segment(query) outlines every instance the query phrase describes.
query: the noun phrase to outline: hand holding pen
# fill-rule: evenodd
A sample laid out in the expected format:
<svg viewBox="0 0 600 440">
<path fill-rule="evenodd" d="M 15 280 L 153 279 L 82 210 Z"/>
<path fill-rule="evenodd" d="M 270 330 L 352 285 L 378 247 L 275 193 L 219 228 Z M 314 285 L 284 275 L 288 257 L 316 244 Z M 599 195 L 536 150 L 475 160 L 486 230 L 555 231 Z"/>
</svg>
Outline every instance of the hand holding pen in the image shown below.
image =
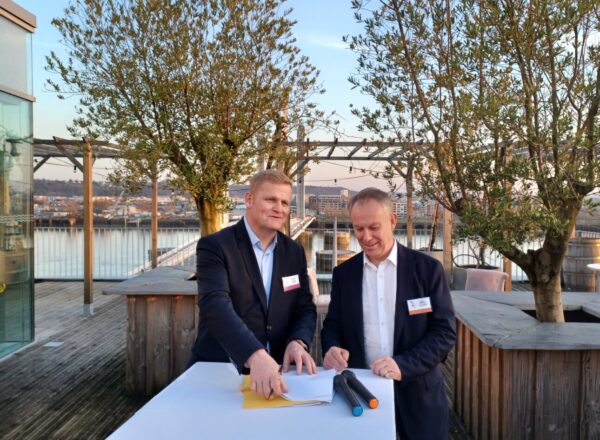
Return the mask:
<svg viewBox="0 0 600 440">
<path fill-rule="evenodd" d="M 279 396 L 283 392 L 289 391 L 281 374 L 281 367 L 263 348 L 253 353 L 248 359 L 247 363 L 250 369 L 250 389 L 268 399 Z"/>
</svg>

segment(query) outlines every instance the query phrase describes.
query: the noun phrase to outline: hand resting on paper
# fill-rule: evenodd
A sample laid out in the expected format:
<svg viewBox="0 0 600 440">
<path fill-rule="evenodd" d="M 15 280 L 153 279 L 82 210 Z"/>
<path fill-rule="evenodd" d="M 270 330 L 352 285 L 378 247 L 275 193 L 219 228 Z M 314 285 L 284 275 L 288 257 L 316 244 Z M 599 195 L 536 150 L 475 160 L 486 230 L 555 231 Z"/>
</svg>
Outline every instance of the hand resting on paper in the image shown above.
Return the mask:
<svg viewBox="0 0 600 440">
<path fill-rule="evenodd" d="M 291 363 L 295 363 L 297 375 L 302 373 L 302 368 L 305 367 L 309 375 L 316 374 L 316 364 L 312 357 L 298 341 L 292 339 L 288 344 L 284 353 L 282 369 L 284 373 L 288 371 Z"/>
</svg>

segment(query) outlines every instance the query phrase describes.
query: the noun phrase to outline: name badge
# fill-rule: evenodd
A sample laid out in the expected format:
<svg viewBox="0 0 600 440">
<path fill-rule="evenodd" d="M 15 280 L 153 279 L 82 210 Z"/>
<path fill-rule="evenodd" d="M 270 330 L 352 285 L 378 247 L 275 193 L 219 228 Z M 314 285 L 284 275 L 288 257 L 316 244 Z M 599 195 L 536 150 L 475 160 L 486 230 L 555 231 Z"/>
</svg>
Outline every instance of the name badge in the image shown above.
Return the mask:
<svg viewBox="0 0 600 440">
<path fill-rule="evenodd" d="M 299 276 L 297 275 L 290 275 L 292 276 L 282 277 L 283 287 L 284 292 L 287 292 L 296 289 L 300 287 L 300 283 Z"/>
<path fill-rule="evenodd" d="M 409 312 L 409 315 L 413 315 L 432 312 L 431 302 L 429 297 L 425 297 L 421 298 L 418 298 L 407 301 L 408 308 Z"/>
</svg>

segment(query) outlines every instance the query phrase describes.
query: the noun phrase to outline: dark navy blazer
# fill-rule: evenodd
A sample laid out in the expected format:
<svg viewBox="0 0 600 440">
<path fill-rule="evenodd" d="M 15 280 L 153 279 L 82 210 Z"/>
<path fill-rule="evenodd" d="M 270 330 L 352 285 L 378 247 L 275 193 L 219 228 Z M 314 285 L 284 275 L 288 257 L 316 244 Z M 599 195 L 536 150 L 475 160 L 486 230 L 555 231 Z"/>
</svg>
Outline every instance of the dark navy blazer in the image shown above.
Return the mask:
<svg viewBox="0 0 600 440">
<path fill-rule="evenodd" d="M 310 348 L 316 324 L 316 310 L 309 288 L 305 253 L 301 246 L 282 233 L 277 232 L 277 243 L 275 247 L 269 305 L 255 255 L 243 219 L 236 224 L 199 240 L 196 251 L 200 317 L 197 338 L 193 347 L 190 363 L 201 361 L 227 362 L 232 359 L 240 371 L 248 357 L 257 350 L 269 346 L 271 355 L 278 363 L 282 363 L 285 349 L 289 341 L 300 338 Z M 281 278 L 298 274 L 301 287 L 284 293 Z"/>
<path fill-rule="evenodd" d="M 397 283 L 393 354 L 402 374 L 402 381 L 395 382 L 396 428 L 402 439 L 442 439 L 448 437 L 448 409 L 443 380 L 439 365 L 455 344 L 456 336 L 454 310 L 443 268 L 438 261 L 420 252 L 412 250 L 398 244 Z M 362 298 L 363 256 L 362 252 L 334 268 L 330 304 L 321 335 L 323 355 L 332 345 L 344 348 L 350 352 L 349 368 L 368 368 L 365 355 Z M 407 300 L 422 297 L 430 297 L 433 312 L 409 316 Z"/>
</svg>

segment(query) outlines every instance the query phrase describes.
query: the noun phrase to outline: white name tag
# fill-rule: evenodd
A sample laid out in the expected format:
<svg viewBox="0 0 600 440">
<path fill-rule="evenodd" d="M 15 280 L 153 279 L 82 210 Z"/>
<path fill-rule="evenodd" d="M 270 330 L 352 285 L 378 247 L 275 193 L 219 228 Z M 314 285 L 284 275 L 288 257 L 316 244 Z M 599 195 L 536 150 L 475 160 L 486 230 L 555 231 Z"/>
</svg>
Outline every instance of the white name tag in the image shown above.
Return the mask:
<svg viewBox="0 0 600 440">
<path fill-rule="evenodd" d="M 297 275 L 290 275 L 292 276 L 282 277 L 283 287 L 284 292 L 288 292 L 288 291 L 296 289 L 300 287 L 300 283 L 299 276 Z"/>
<path fill-rule="evenodd" d="M 412 315 L 425 313 L 432 312 L 431 302 L 429 297 L 424 297 L 422 298 L 418 298 L 407 301 L 408 308 L 409 312 L 409 315 Z"/>
</svg>

